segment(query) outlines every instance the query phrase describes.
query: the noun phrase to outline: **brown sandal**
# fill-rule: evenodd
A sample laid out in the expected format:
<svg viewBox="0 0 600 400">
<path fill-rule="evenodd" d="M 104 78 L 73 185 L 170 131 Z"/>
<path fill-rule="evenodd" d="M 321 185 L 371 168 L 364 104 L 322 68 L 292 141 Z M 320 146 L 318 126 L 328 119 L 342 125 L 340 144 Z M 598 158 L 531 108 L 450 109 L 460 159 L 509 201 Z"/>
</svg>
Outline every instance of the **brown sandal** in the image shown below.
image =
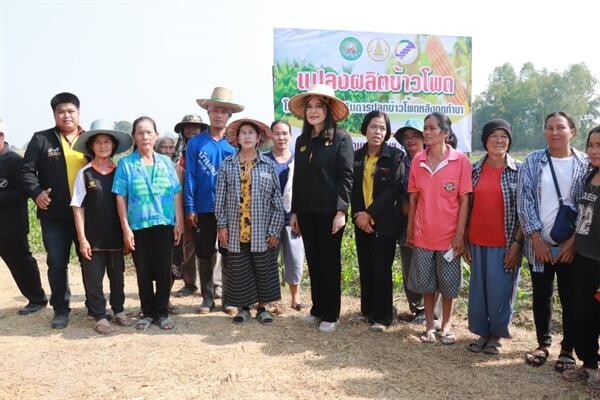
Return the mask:
<svg viewBox="0 0 600 400">
<path fill-rule="evenodd" d="M 107 319 L 101 319 L 96 322 L 94 329 L 96 332 L 102 335 L 108 335 L 112 333 L 112 329 Z"/>
<path fill-rule="evenodd" d="M 135 320 L 129 317 L 124 313 L 126 312 L 120 312 L 115 315 L 115 321 L 118 325 L 128 327 L 128 326 L 132 326 L 135 322 Z"/>
<path fill-rule="evenodd" d="M 539 347 L 533 351 L 526 354 L 525 357 L 526 364 L 536 367 L 542 366 L 548 359 L 549 355 L 548 349 L 544 347 Z"/>
</svg>

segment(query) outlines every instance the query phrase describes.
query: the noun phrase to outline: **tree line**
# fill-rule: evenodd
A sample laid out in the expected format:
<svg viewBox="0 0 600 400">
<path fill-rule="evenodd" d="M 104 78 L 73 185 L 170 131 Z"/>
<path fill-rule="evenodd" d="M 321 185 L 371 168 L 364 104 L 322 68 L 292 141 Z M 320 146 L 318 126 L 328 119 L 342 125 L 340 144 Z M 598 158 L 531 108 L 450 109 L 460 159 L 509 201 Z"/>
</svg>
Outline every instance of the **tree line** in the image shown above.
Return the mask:
<svg viewBox="0 0 600 400">
<path fill-rule="evenodd" d="M 525 63 L 517 74 L 512 66 L 507 63 L 496 68 L 490 76 L 487 89 L 475 98 L 473 105 L 473 150 L 481 150 L 482 146 L 479 138 L 482 126 L 492 118 L 502 117 L 513 125 L 513 137 L 512 150 L 530 150 L 545 147 L 543 132 L 543 123 L 546 115 L 555 111 L 564 111 L 571 115 L 576 122 L 578 133 L 572 142 L 578 149 L 584 149 L 586 133 L 599 123 L 600 109 L 600 98 L 597 91 L 598 82 L 584 63 L 575 64 L 560 72 L 551 72 L 545 69 L 537 70 L 532 63 Z"/>
</svg>

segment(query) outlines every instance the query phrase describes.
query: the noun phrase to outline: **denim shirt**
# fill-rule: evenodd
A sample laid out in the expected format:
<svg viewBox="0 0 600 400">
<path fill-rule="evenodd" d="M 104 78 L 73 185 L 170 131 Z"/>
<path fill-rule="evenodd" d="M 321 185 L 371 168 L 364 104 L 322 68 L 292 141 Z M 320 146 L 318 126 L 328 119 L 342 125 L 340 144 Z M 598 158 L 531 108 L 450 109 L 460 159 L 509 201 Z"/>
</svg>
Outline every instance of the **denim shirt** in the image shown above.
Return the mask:
<svg viewBox="0 0 600 400">
<path fill-rule="evenodd" d="M 534 232 L 542 230 L 542 223 L 540 219 L 541 184 L 542 171 L 548 162 L 546 154 L 546 149 L 542 149 L 530 153 L 526 158 L 519 171 L 518 181 L 517 204 L 519 219 L 525 238 L 525 255 L 534 272 L 544 272 L 544 263 L 536 259 L 533 249 L 533 244 L 531 236 Z M 587 170 L 587 156 L 583 153 L 571 147 L 571 150 L 574 158 L 572 176 L 571 197 L 575 205 L 583 193 L 583 178 Z"/>
</svg>

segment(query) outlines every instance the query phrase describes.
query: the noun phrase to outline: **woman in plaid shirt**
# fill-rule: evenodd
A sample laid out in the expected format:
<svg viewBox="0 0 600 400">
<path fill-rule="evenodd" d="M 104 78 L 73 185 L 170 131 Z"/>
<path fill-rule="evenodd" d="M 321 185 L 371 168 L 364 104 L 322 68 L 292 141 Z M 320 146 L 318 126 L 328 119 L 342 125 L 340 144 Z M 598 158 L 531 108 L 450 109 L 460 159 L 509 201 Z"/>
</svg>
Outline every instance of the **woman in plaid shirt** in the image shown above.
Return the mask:
<svg viewBox="0 0 600 400">
<path fill-rule="evenodd" d="M 266 140 L 269 128 L 261 122 L 249 119 L 243 119 L 231 123 L 227 130 L 235 135 L 239 152 L 225 159 L 219 168 L 217 182 L 215 211 L 220 247 L 226 249 L 225 266 L 223 270 L 227 304 L 240 308 L 233 319 L 234 324 L 246 322 L 250 317 L 250 306 L 258 302 L 256 319 L 263 324 L 271 324 L 274 318 L 266 309 L 266 304 L 281 299 L 277 261 L 279 238 L 284 222 L 284 211 L 279 182 L 272 161 L 257 151 L 258 146 Z"/>
<path fill-rule="evenodd" d="M 555 366 L 555 370 L 562 371 L 575 368 L 575 360 L 573 354 L 574 336 L 572 300 L 573 296 L 573 270 L 570 265 L 574 256 L 574 236 L 561 243 L 554 242 L 550 235 L 559 207 L 559 203 L 549 164 L 551 158 L 564 204 L 574 207 L 581 195 L 583 187 L 582 183 L 588 164 L 585 154 L 571 147 L 570 143 L 576 132 L 574 121 L 569 115 L 563 112 L 554 112 L 546 117 L 544 125 L 544 135 L 548 148 L 535 151 L 528 155 L 519 171 L 517 201 L 517 208 L 522 229 L 525 236 L 525 252 L 531 272 L 533 295 L 533 309 L 538 345 L 536 349 L 526 355 L 526 363 L 535 366 L 541 366 L 547 360 L 551 343 L 550 324 L 552 317 L 552 302 L 555 274 L 557 279 L 558 293 L 562 308 L 563 339 L 561 343 L 561 352 Z"/>
</svg>

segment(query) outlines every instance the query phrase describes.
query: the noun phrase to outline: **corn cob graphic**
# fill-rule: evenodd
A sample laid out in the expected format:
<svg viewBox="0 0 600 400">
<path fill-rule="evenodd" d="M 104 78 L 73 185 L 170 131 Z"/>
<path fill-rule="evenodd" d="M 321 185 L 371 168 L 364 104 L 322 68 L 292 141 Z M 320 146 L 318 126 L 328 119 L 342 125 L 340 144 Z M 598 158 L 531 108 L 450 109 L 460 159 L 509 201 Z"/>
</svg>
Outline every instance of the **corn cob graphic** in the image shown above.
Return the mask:
<svg viewBox="0 0 600 400">
<path fill-rule="evenodd" d="M 434 74 L 452 76 L 455 81 L 455 95 L 446 97 L 450 102 L 457 105 L 464 105 L 466 100 L 466 95 L 463 88 L 458 79 L 451 65 L 450 60 L 439 38 L 435 37 L 428 37 L 426 44 L 426 54 L 428 55 Z"/>
</svg>

